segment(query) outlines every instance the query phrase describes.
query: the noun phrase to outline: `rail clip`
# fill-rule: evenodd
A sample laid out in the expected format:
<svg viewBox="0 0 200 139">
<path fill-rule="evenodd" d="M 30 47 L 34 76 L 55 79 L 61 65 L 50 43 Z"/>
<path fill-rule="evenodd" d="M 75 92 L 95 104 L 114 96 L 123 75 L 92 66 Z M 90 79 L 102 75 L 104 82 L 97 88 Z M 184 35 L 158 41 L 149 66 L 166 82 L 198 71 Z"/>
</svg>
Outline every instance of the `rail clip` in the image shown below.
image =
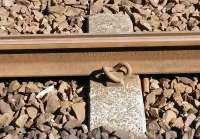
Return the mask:
<svg viewBox="0 0 200 139">
<path fill-rule="evenodd" d="M 123 86 L 124 82 L 124 79 L 127 77 L 131 76 L 132 72 L 132 67 L 126 62 L 121 62 L 116 65 L 112 67 L 105 66 L 104 65 L 102 69 L 103 71 L 103 72 L 107 78 L 108 78 L 110 82 L 118 84 L 122 84 Z"/>
</svg>

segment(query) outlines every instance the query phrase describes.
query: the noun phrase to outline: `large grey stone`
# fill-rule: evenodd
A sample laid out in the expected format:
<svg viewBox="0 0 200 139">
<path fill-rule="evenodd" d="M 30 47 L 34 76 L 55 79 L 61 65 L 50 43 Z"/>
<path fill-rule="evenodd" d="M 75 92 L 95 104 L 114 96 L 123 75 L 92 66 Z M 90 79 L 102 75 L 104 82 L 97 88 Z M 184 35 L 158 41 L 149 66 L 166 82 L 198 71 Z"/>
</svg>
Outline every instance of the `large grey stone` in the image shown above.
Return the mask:
<svg viewBox="0 0 200 139">
<path fill-rule="evenodd" d="M 125 14 L 119 13 L 121 14 L 109 14 L 105 13 L 107 14 L 99 14 L 89 17 L 89 33 L 99 34 L 103 34 L 107 33 L 108 34 L 118 34 L 129 33 L 133 32 L 133 25 L 131 20 L 129 16 Z"/>
<path fill-rule="evenodd" d="M 146 126 L 144 109 L 143 98 L 141 88 L 141 83 L 139 77 L 140 76 L 134 75 L 128 79 L 125 80 L 125 82 L 124 86 L 120 85 L 107 87 L 103 85 L 102 84 L 91 80 L 90 83 L 91 88 L 90 93 L 90 128 L 93 129 L 100 126 L 104 126 L 109 129 L 113 130 L 117 130 L 121 131 L 127 135 L 130 135 L 132 139 L 145 138 Z"/>
</svg>

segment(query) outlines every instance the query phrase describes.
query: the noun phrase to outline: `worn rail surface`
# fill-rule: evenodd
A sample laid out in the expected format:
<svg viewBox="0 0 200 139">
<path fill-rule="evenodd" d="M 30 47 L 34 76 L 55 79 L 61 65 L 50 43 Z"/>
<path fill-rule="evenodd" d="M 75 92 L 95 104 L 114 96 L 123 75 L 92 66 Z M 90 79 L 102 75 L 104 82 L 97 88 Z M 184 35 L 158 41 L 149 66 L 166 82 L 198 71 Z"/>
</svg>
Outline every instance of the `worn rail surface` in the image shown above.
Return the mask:
<svg viewBox="0 0 200 139">
<path fill-rule="evenodd" d="M 95 70 L 101 69 L 103 65 L 111 66 L 123 61 L 129 62 L 133 69 L 133 73 L 140 74 L 174 73 L 200 73 L 200 32 L 192 32 L 170 33 L 138 33 L 132 34 L 110 35 L 77 35 L 65 36 L 61 35 L 47 36 L 40 36 L 36 35 L 32 36 L 0 36 L 0 77 L 10 77 L 55 76 L 89 75 Z"/>
</svg>

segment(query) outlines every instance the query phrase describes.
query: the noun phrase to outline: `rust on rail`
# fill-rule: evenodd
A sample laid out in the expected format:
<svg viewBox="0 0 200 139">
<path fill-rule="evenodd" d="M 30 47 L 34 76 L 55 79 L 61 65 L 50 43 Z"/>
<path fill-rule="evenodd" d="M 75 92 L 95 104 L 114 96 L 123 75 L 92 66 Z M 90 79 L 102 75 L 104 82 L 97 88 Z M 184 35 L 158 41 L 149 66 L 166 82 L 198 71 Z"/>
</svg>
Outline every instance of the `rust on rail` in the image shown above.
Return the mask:
<svg viewBox="0 0 200 139">
<path fill-rule="evenodd" d="M 114 65 L 121 61 L 126 61 L 131 65 L 133 69 L 133 73 L 137 74 L 160 73 L 200 73 L 200 50 L 177 50 L 175 51 L 137 51 L 115 52 L 86 52 L 82 53 L 78 52 L 68 53 L 40 53 L 8 54 L 0 54 L 0 77 L 13 77 L 20 76 L 24 77 L 39 76 L 57 76 L 80 75 L 89 75 L 92 71 L 96 70 L 101 69 L 103 65 L 110 66 Z"/>
<path fill-rule="evenodd" d="M 145 47 L 168 46 L 199 46 L 200 42 L 200 32 L 178 32 L 170 33 L 162 32 L 160 33 L 154 32 L 152 33 L 136 33 L 132 34 L 104 35 L 67 35 L 40 35 L 18 36 L 0 36 L 0 50 L 32 49 L 58 49 L 63 48 L 61 49 L 72 48 L 94 48 L 127 47 L 140 47 L 147 46 Z"/>
<path fill-rule="evenodd" d="M 112 66 L 120 62 L 128 62 L 131 66 L 134 74 L 146 74 L 169 73 L 200 73 L 200 33 L 190 33 L 184 32 L 182 33 L 148 33 L 142 34 L 138 33 L 134 34 L 114 35 L 102 35 L 94 36 L 96 35 L 70 36 L 29 36 L 25 37 L 19 36 L 10 36 L 0 37 L 0 77 L 21 77 L 44 76 L 71 76 L 90 75 L 95 70 L 101 69 L 104 66 Z"/>
</svg>

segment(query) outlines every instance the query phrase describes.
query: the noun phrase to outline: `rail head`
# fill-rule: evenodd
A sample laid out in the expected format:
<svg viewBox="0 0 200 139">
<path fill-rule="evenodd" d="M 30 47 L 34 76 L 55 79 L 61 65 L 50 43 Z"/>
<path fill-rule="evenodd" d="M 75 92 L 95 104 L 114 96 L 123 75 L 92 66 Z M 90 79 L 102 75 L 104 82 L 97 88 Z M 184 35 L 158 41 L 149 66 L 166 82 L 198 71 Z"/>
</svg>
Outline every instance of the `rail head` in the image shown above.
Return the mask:
<svg viewBox="0 0 200 139">
<path fill-rule="evenodd" d="M 0 36 L 0 50 L 11 50 L 34 49 L 55 49 L 82 48 L 80 49 L 89 48 L 108 48 L 131 47 L 149 47 L 168 46 L 166 47 L 173 46 L 193 46 L 200 47 L 200 32 L 152 32 L 154 33 L 148 32 L 150 33 L 145 33 L 123 34 L 117 34 L 97 35 L 93 34 L 73 35 L 39 35 L 17 36 Z"/>
</svg>

